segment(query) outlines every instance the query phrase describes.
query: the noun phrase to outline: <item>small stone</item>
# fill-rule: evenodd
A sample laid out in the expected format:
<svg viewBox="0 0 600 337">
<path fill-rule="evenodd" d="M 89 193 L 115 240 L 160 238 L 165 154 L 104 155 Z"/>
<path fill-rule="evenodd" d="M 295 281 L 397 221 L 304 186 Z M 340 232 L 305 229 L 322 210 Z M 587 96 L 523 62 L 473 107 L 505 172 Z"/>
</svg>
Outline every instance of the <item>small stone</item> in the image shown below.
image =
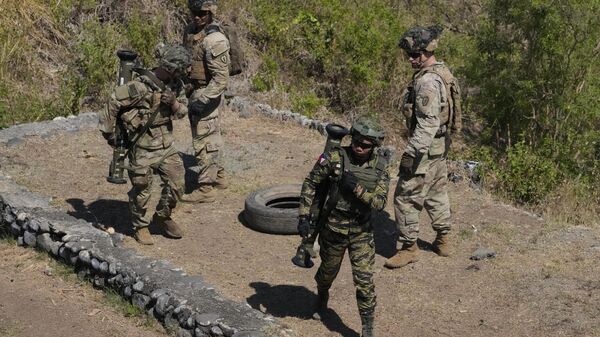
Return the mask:
<svg viewBox="0 0 600 337">
<path fill-rule="evenodd" d="M 100 266 L 100 262 L 95 258 L 92 258 L 91 261 L 92 268 L 97 271 L 98 271 Z"/>
<path fill-rule="evenodd" d="M 17 245 L 20 246 L 24 246 L 25 244 L 23 238 L 23 236 L 19 236 L 17 239 Z"/>
<path fill-rule="evenodd" d="M 98 288 L 104 288 L 105 286 L 105 278 L 101 277 L 97 275 L 96 275 L 93 282 L 94 286 Z"/>
<path fill-rule="evenodd" d="M 195 335 L 195 337 L 208 337 L 209 335 L 205 333 L 202 329 L 198 328 L 197 327 L 194 331 Z"/>
<path fill-rule="evenodd" d="M 14 236 L 20 236 L 22 233 L 22 228 L 16 223 L 12 223 L 10 227 L 11 234 Z"/>
<path fill-rule="evenodd" d="M 220 318 L 219 315 L 212 313 L 207 313 L 203 314 L 200 314 L 196 315 L 195 319 L 197 324 L 204 327 L 209 326 L 214 322 L 215 322 Z"/>
<path fill-rule="evenodd" d="M 53 274 L 53 268 L 52 268 L 48 266 L 46 266 L 44 270 L 44 274 L 48 276 L 52 276 Z"/>
<path fill-rule="evenodd" d="M 219 328 L 223 331 L 224 336 L 229 337 L 233 336 L 238 330 L 227 325 L 223 323 L 219 322 L 218 324 Z"/>
<path fill-rule="evenodd" d="M 36 233 L 39 229 L 40 228 L 39 223 L 40 222 L 35 219 L 30 219 L 27 223 L 27 228 L 32 232 Z"/>
<path fill-rule="evenodd" d="M 212 326 L 210 330 L 211 334 L 211 335 L 216 336 L 224 336 L 223 331 L 217 326 Z"/>
<path fill-rule="evenodd" d="M 89 251 L 85 250 L 81 250 L 78 254 L 79 259 L 81 262 L 82 263 L 88 265 L 91 263 L 91 257 Z"/>
<path fill-rule="evenodd" d="M 59 253 L 58 255 L 65 260 L 67 260 L 69 257 L 69 253 L 66 247 L 65 246 L 61 246 L 60 248 L 59 246 Z"/>
<path fill-rule="evenodd" d="M 31 247 L 35 247 L 37 242 L 37 238 L 36 234 L 28 231 L 25 231 L 23 236 L 25 244 L 26 244 Z"/>
<path fill-rule="evenodd" d="M 161 316 L 165 316 L 167 312 L 168 304 L 170 297 L 168 294 L 162 294 L 157 298 L 155 308 L 156 313 Z"/>
<path fill-rule="evenodd" d="M 27 213 L 23 212 L 18 212 L 17 215 L 17 222 L 21 227 L 24 224 L 27 218 Z"/>
<path fill-rule="evenodd" d="M 123 291 L 123 295 L 128 298 L 132 296 L 132 290 L 130 286 L 126 286 L 128 287 L 125 287 Z"/>
<path fill-rule="evenodd" d="M 176 336 L 177 337 L 193 337 L 192 332 L 188 330 L 181 328 L 177 331 Z"/>
<path fill-rule="evenodd" d="M 109 268 L 109 264 L 105 261 L 102 261 L 104 262 L 100 263 L 99 269 L 101 272 L 106 274 L 107 273 Z"/>
<path fill-rule="evenodd" d="M 142 292 L 142 291 L 144 287 L 144 283 L 140 281 L 136 282 L 133 286 L 133 290 L 137 292 Z"/>
<path fill-rule="evenodd" d="M 112 275 L 116 275 L 118 272 L 117 265 L 114 263 L 110 263 L 109 266 L 109 273 Z"/>
<path fill-rule="evenodd" d="M 141 309 L 145 310 L 150 302 L 151 302 L 151 298 L 148 296 L 139 293 L 135 293 L 132 297 L 132 304 Z"/>
<path fill-rule="evenodd" d="M 475 264 L 472 264 L 470 265 L 465 269 L 470 271 L 474 271 L 476 272 L 480 270 L 480 267 L 479 266 Z"/>
<path fill-rule="evenodd" d="M 489 258 L 494 258 L 496 257 L 496 253 L 494 250 L 485 248 L 478 248 L 477 250 L 473 252 L 471 257 L 469 258 L 472 260 L 481 260 Z"/>
</svg>

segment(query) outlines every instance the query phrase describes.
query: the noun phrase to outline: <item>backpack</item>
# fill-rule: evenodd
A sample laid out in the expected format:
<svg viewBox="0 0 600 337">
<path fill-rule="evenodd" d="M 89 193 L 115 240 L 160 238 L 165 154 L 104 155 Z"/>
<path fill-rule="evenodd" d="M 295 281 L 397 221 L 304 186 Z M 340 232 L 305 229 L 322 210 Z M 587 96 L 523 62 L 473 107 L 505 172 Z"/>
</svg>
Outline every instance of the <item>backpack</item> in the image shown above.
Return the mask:
<svg viewBox="0 0 600 337">
<path fill-rule="evenodd" d="M 238 30 L 236 26 L 232 23 L 228 22 L 221 22 L 224 33 L 228 39 L 230 44 L 230 60 L 229 75 L 233 76 L 237 75 L 241 73 L 246 69 L 247 65 L 244 53 L 239 41 L 238 34 Z"/>
<path fill-rule="evenodd" d="M 447 103 L 448 109 L 443 109 L 440 119 L 447 121 L 448 129 L 453 133 L 460 132 L 462 128 L 462 112 L 461 101 L 462 103 L 460 88 L 458 81 L 452 74 L 445 64 L 436 64 L 425 71 L 433 73 L 439 76 L 443 81 L 447 94 L 448 101 Z"/>
</svg>

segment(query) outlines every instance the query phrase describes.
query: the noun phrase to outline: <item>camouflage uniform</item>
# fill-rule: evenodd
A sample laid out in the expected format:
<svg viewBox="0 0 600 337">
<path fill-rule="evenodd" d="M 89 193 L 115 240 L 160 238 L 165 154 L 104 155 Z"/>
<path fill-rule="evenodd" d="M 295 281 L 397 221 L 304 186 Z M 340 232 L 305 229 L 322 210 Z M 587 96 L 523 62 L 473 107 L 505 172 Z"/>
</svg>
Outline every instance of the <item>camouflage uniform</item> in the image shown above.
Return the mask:
<svg viewBox="0 0 600 337">
<path fill-rule="evenodd" d="M 376 305 L 376 298 L 373 280 L 373 270 L 375 255 L 375 251 L 372 227 L 370 220 L 371 209 L 381 210 L 385 207 L 389 182 L 389 176 L 386 170 L 381 170 L 378 161 L 383 160 L 375 151 L 370 159 L 359 166 L 353 164 L 351 158 L 352 150 L 348 147 L 333 149 L 329 155 L 323 154 L 303 183 L 300 201 L 299 216 L 305 216 L 309 214 L 317 186 L 327 181 L 338 182 L 343 174 L 342 169 L 358 172 L 359 184 L 365 187 L 365 191 L 358 196 L 351 192 L 340 190 L 337 203 L 330 213 L 325 224 L 319 235 L 321 264 L 315 276 L 319 291 L 325 291 L 330 288 L 339 271 L 345 251 L 348 250 L 352 267 L 353 278 L 356 289 L 357 304 L 361 315 L 372 315 Z M 344 165 L 343 151 L 346 155 L 348 165 Z M 371 179 L 363 179 L 364 175 L 369 175 Z"/>
<path fill-rule="evenodd" d="M 158 174 L 162 182 L 162 189 L 160 199 L 156 207 L 156 215 L 163 218 L 168 218 L 183 190 L 184 180 L 184 169 L 182 161 L 174 145 L 172 120 L 183 118 L 188 112 L 187 106 L 188 102 L 183 89 L 183 83 L 179 80 L 166 84 L 167 88 L 175 93 L 179 106 L 178 111 L 172 111 L 171 106 L 161 103 L 161 90 L 159 86 L 159 80 L 150 75 L 139 75 L 131 81 L 115 88 L 111 94 L 106 110 L 102 111 L 99 117 L 99 130 L 106 134 L 113 134 L 115 129 L 115 121 L 118 114 L 122 112 L 121 118 L 127 128 L 130 141 L 137 136 L 152 114 L 153 109 L 158 108 L 158 113 L 148 130 L 141 136 L 133 148 L 128 153 L 128 157 L 131 168 L 128 172 L 132 187 L 128 194 L 133 226 L 137 228 L 148 227 L 149 221 L 146 212 L 153 181 L 153 174 Z"/>
<path fill-rule="evenodd" d="M 415 161 L 412 174 L 401 173 L 395 192 L 394 203 L 396 222 L 400 233 L 399 241 L 410 246 L 417 241 L 419 229 L 419 214 L 424 207 L 431 218 L 433 228 L 437 233 L 439 238 L 445 236 L 451 230 L 451 215 L 447 190 L 447 169 L 446 156 L 449 143 L 448 129 L 450 128 L 449 95 L 443 76 L 453 78 L 445 64 L 441 62 L 436 62 L 431 65 L 420 69 L 414 74 L 413 79 L 404 97 L 404 114 L 407 119 L 407 125 L 409 132 L 409 139 L 403 156 L 413 157 Z M 437 45 L 437 36 L 441 31 L 416 27 L 407 33 L 400 46 L 410 51 L 409 44 L 416 48 L 419 42 L 418 38 L 424 34 L 425 38 L 421 46 L 427 46 L 427 51 L 433 50 Z M 416 36 L 414 41 L 409 37 Z M 407 35 L 410 43 L 406 42 Z"/>
<path fill-rule="evenodd" d="M 192 54 L 192 69 L 190 75 L 192 90 L 190 97 L 190 111 L 189 115 L 195 155 L 199 163 L 200 169 L 198 182 L 202 185 L 215 185 L 223 181 L 224 175 L 224 170 L 220 163 L 221 157 L 220 152 L 223 144 L 221 133 L 218 108 L 229 79 L 229 70 L 230 60 L 229 51 L 230 47 L 229 42 L 220 23 L 214 21 L 204 27 L 198 27 L 194 22 L 187 26 L 184 33 L 184 45 Z M 203 111 L 197 111 L 192 107 L 195 102 L 201 103 Z M 208 6 L 214 11 L 215 4 Z"/>
</svg>

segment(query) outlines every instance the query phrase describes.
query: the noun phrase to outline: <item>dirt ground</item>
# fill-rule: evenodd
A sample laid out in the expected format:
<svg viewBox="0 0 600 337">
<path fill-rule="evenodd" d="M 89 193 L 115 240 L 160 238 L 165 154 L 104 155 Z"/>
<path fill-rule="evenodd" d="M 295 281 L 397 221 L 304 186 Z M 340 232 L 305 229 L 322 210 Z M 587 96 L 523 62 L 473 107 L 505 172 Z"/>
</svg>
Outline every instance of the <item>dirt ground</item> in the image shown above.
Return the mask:
<svg viewBox="0 0 600 337">
<path fill-rule="evenodd" d="M 17 247 L 15 243 L 0 241 L 0 337 L 28 337 L 33 336 L 46 337 L 69 336 L 110 337 L 135 337 L 139 336 L 152 337 L 166 336 L 162 327 L 156 322 L 138 317 L 124 317 L 118 306 L 110 305 L 103 292 L 94 289 L 86 282 L 78 280 L 67 268 L 59 266 L 54 260 L 44 254 L 29 249 Z"/>
<path fill-rule="evenodd" d="M 448 258 L 438 257 L 426 248 L 434 235 L 426 215 L 422 216 L 420 261 L 399 270 L 388 270 L 382 267 L 385 258 L 393 254 L 395 245 L 391 196 L 395 187 L 395 179 L 390 186 L 390 201 L 385 211 L 375 217 L 377 255 L 375 280 L 378 299 L 375 330 L 379 336 L 600 336 L 600 235 L 600 228 L 588 227 L 550 226 L 543 221 L 520 210 L 498 202 L 488 195 L 471 189 L 465 181 L 449 186 L 455 224 L 452 236 L 455 254 Z M 246 228 L 239 219 L 247 195 L 255 189 L 281 183 L 300 183 L 320 153 L 325 140 L 318 133 L 287 123 L 256 116 L 243 119 L 225 109 L 223 123 L 226 146 L 224 165 L 231 175 L 231 188 L 218 193 L 216 203 L 199 205 L 179 204 L 173 218 L 185 227 L 185 237 L 180 240 L 169 240 L 156 233 L 154 246 L 138 246 L 131 237 L 125 242 L 145 254 L 170 260 L 192 273 L 201 274 L 227 297 L 242 302 L 278 318 L 301 336 L 359 336 L 360 326 L 349 263 L 345 261 L 331 291 L 330 312 L 324 323 L 310 320 L 310 309 L 315 299 L 314 268 L 309 270 L 294 267 L 290 260 L 299 241 L 298 237 L 262 234 Z M 114 227 L 128 235 L 127 185 L 106 184 L 105 177 L 111 153 L 98 131 L 90 130 L 72 134 L 63 134 L 44 139 L 33 137 L 14 147 L 0 147 L 0 170 L 36 192 L 51 197 L 53 204 L 80 218 Z M 189 148 L 191 139 L 186 120 L 175 124 L 180 148 Z M 471 253 L 478 247 L 493 248 L 497 253 L 497 258 L 483 261 L 470 261 Z"/>
</svg>

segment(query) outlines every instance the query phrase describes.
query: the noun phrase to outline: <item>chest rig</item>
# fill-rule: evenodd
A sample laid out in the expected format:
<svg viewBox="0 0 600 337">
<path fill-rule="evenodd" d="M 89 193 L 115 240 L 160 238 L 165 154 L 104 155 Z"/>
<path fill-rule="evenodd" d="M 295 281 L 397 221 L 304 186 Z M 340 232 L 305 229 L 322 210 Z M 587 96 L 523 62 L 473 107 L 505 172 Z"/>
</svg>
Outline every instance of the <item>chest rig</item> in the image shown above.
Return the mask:
<svg viewBox="0 0 600 337">
<path fill-rule="evenodd" d="M 205 58 L 206 56 L 206 51 L 203 44 L 204 39 L 210 34 L 218 32 L 224 33 L 220 26 L 213 24 L 209 24 L 202 30 L 196 33 L 194 27 L 191 27 L 186 33 L 184 43 L 186 48 L 191 51 L 192 55 L 191 69 L 189 77 L 197 86 L 206 86 L 211 79 L 211 75 L 208 69 Z"/>
</svg>

